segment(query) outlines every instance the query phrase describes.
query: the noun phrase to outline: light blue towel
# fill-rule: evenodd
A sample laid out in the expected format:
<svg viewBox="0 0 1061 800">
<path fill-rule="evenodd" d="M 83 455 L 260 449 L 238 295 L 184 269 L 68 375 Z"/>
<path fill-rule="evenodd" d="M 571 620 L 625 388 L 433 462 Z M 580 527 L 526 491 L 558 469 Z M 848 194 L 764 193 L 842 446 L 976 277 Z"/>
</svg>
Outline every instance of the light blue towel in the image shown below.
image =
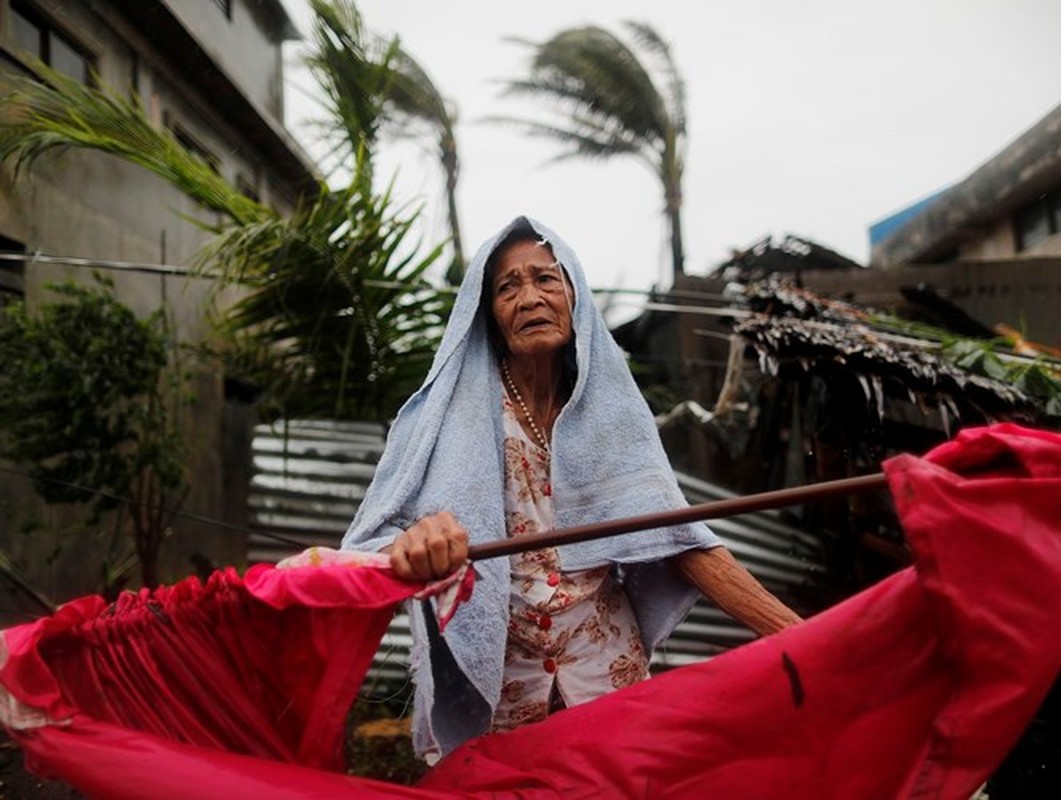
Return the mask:
<svg viewBox="0 0 1061 800">
<path fill-rule="evenodd" d="M 380 549 L 416 520 L 444 509 L 453 513 L 468 531 L 472 544 L 504 538 L 502 392 L 497 360 L 488 340 L 486 320 L 490 308 L 479 308 L 484 269 L 489 254 L 513 229 L 528 228 L 549 243 L 575 286 L 574 324 L 578 376 L 570 398 L 553 426 L 551 476 L 557 526 L 568 527 L 686 506 L 664 452 L 652 416 L 593 300 L 577 257 L 567 244 L 540 223 L 520 216 L 479 249 L 468 268 L 442 341 L 425 384 L 404 404 L 393 425 L 372 485 L 342 542 L 343 549 Z M 428 607 L 413 608 L 414 746 L 422 753 L 437 746 L 444 753 L 486 730 L 500 695 L 510 587 L 508 558 L 477 562 L 478 579 L 471 602 L 460 609 L 440 638 Z M 668 635 L 698 596 L 660 560 L 691 548 L 715 547 L 722 542 L 702 524 L 692 524 L 570 545 L 558 549 L 564 570 L 588 569 L 607 563 L 627 564 L 623 578 L 649 652 Z"/>
</svg>

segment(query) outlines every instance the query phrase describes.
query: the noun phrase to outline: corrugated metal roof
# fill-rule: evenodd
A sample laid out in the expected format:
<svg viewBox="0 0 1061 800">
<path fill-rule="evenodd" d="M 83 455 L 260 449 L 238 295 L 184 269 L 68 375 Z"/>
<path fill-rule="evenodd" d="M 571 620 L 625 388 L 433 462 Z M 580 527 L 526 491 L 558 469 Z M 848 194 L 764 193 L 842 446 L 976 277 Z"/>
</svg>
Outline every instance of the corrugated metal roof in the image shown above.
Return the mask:
<svg viewBox="0 0 1061 800">
<path fill-rule="evenodd" d="M 384 426 L 371 423 L 290 421 L 285 424 L 257 426 L 253 441 L 253 472 L 249 494 L 251 529 L 248 560 L 252 562 L 274 562 L 310 545 L 337 546 L 367 488 L 384 445 Z M 815 537 L 782 522 L 776 512 L 758 512 L 708 523 L 749 571 L 783 599 L 790 599 L 819 585 L 825 570 L 822 543 Z M 707 601 L 700 601 L 655 655 L 653 669 L 662 670 L 702 660 L 753 639 L 755 635 Z M 366 681 L 366 692 L 375 682 L 391 684 L 406 680 L 411 637 L 406 613 L 397 613 L 383 640 Z M 679 483 L 691 505 L 733 497 L 733 493 L 701 480 L 678 473 Z M 269 537 L 276 534 L 300 546 Z"/>
</svg>

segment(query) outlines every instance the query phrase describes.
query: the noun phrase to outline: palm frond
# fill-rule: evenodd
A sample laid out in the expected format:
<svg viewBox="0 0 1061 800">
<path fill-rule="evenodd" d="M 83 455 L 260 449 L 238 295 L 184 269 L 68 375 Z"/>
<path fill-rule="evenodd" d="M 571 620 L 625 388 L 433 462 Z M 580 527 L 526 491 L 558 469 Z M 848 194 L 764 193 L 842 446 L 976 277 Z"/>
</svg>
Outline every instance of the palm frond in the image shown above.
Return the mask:
<svg viewBox="0 0 1061 800">
<path fill-rule="evenodd" d="M 646 23 L 628 20 L 625 24 L 647 55 L 654 58 L 656 65 L 656 71 L 664 79 L 666 86 L 666 103 L 669 120 L 679 134 L 686 133 L 686 98 L 685 83 L 676 65 L 669 44 L 662 39 L 656 30 Z"/>
<path fill-rule="evenodd" d="M 440 247 L 421 257 L 413 255 L 407 239 L 416 215 L 391 211 L 389 195 L 373 196 L 362 191 L 362 183 L 356 180 L 345 190 L 321 194 L 315 203 L 283 222 L 231 230 L 214 243 L 206 257 L 222 259 L 225 274 L 242 277 L 248 292 L 224 319 L 224 329 L 234 344 L 225 355 L 233 371 L 264 389 L 266 406 L 278 413 L 345 418 L 387 418 L 426 375 L 448 311 L 450 298 L 424 285 L 423 274 L 439 255 Z"/>
<path fill-rule="evenodd" d="M 116 156 L 147 169 L 172 184 L 207 208 L 222 213 L 235 222 L 248 222 L 268 216 L 271 212 L 242 193 L 218 174 L 200 157 L 186 150 L 169 131 L 158 129 L 151 123 L 138 99 L 127 97 L 112 88 L 87 86 L 37 62 L 38 77 L 12 76 L 5 78 L 5 93 L 0 102 L 4 112 L 0 119 L 0 161 L 12 160 L 17 174 L 45 155 L 73 148 L 90 149 Z"/>
<path fill-rule="evenodd" d="M 370 34 L 365 28 L 361 16 L 352 0 L 310 0 L 315 17 L 312 34 L 312 51 L 306 62 L 324 95 L 324 104 L 331 122 L 327 134 L 343 153 L 352 159 L 359 150 L 374 152 L 383 115 L 384 101 L 394 79 L 392 64 L 398 52 L 397 41 L 385 42 Z M 371 160 L 366 165 L 365 179 L 371 179 Z"/>
<path fill-rule="evenodd" d="M 574 157 L 605 158 L 618 155 L 635 155 L 651 167 L 661 181 L 670 230 L 673 265 L 676 275 L 683 270 L 680 213 L 686 122 L 684 85 L 667 43 L 646 23 L 629 22 L 625 25 L 631 34 L 631 45 L 596 25 L 564 30 L 541 44 L 518 38 L 511 40 L 533 52 L 527 77 L 506 82 L 503 94 L 544 101 L 556 120 L 544 120 L 540 117 L 493 117 L 494 121 L 520 125 L 528 135 L 555 139 L 566 148 L 559 159 Z"/>
</svg>

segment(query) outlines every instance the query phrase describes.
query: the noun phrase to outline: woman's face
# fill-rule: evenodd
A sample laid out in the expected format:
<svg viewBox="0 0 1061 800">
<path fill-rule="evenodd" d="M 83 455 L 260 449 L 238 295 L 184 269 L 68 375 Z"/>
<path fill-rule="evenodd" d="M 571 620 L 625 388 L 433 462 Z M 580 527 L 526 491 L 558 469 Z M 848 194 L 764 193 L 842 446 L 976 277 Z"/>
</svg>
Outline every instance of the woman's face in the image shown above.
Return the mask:
<svg viewBox="0 0 1061 800">
<path fill-rule="evenodd" d="M 548 245 L 530 240 L 512 243 L 501 252 L 492 276 L 491 294 L 494 319 L 512 358 L 542 356 L 556 353 L 571 340 L 572 328 L 569 300 L 572 296 L 571 286 Z"/>
</svg>

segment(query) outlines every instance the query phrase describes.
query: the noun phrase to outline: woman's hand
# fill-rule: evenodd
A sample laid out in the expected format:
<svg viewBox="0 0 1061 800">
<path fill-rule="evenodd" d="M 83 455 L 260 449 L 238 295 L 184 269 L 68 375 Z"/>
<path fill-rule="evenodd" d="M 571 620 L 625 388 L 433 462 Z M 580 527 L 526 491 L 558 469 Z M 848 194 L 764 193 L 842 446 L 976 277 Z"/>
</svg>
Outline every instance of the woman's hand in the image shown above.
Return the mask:
<svg viewBox="0 0 1061 800">
<path fill-rule="evenodd" d="M 383 551 L 390 555 L 390 565 L 398 577 L 408 580 L 427 580 L 443 578 L 459 568 L 468 558 L 468 534 L 453 515 L 446 511 L 423 518 L 399 535 L 391 546 Z"/>
</svg>

